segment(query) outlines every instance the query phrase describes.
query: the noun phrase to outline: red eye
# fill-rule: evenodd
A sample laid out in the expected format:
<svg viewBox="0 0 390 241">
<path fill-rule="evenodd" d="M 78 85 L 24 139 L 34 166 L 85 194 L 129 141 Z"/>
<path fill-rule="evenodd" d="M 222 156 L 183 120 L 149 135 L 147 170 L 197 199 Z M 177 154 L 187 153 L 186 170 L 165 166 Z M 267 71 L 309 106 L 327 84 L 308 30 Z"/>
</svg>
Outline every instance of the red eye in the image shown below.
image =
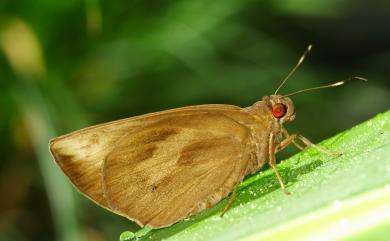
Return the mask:
<svg viewBox="0 0 390 241">
<path fill-rule="evenodd" d="M 282 118 L 286 113 L 286 108 L 283 104 L 277 103 L 272 106 L 272 112 L 275 118 Z"/>
</svg>

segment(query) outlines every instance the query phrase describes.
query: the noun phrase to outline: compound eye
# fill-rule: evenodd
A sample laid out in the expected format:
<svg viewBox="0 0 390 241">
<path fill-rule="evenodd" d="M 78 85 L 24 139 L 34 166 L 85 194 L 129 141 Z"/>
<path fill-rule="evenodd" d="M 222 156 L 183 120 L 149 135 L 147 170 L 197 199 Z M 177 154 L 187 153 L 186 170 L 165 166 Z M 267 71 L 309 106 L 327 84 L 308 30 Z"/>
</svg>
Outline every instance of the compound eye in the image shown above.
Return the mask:
<svg viewBox="0 0 390 241">
<path fill-rule="evenodd" d="M 272 105 L 272 114 L 273 114 L 275 118 L 281 118 L 286 114 L 286 110 L 287 110 L 286 106 L 280 103 L 279 103 Z"/>
</svg>

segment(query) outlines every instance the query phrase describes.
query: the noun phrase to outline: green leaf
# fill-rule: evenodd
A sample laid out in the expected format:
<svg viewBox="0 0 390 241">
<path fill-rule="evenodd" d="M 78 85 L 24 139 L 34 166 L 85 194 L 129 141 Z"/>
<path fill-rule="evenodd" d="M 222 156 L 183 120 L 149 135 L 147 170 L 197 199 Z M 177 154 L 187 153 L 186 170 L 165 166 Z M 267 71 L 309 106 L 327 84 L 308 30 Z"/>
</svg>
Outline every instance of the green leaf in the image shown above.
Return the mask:
<svg viewBox="0 0 390 241">
<path fill-rule="evenodd" d="M 370 239 L 380 240 L 385 237 L 390 226 L 390 110 L 353 128 L 320 143 L 320 145 L 335 152 L 344 153 L 341 157 L 336 158 L 323 154 L 312 148 L 297 154 L 277 165 L 289 190 L 293 194 L 288 196 L 283 194 L 272 170 L 268 169 L 248 178 L 241 185 L 229 210 L 222 219 L 218 216 L 226 203 L 226 199 L 214 207 L 205 211 L 198 215 L 182 221 L 168 228 L 152 230 L 142 236 L 140 240 L 290 240 L 314 239 L 319 240 L 339 239 L 354 240 L 366 240 Z"/>
</svg>

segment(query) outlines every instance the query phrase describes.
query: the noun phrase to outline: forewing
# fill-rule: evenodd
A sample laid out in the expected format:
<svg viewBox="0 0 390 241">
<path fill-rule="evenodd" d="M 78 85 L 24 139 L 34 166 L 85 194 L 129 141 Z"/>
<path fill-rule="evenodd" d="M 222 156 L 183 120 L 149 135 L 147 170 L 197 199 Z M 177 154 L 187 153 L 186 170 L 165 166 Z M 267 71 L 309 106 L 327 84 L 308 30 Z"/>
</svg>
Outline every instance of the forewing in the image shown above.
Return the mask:
<svg viewBox="0 0 390 241">
<path fill-rule="evenodd" d="M 142 129 L 134 131 L 121 138 L 105 160 L 103 169 L 105 194 L 111 209 L 119 214 L 137 222 L 141 225 L 149 225 L 153 227 L 165 227 L 218 202 L 230 192 L 235 184 L 243 178 L 248 163 L 247 159 L 243 158 L 250 134 L 248 129 L 221 112 L 207 110 L 180 116 L 170 116 L 161 119 L 156 123 L 145 125 Z"/>
<path fill-rule="evenodd" d="M 107 207 L 107 201 L 103 194 L 102 175 L 102 167 L 103 161 L 111 151 L 112 152 L 118 139 L 128 133 L 134 132 L 144 128 L 144 126 L 150 125 L 168 117 L 183 116 L 191 115 L 195 113 L 207 111 L 226 111 L 239 113 L 241 108 L 229 105 L 201 105 L 181 108 L 165 111 L 134 117 L 107 123 L 87 128 L 53 139 L 50 143 L 50 150 L 55 160 L 74 185 L 83 193 L 96 202 L 104 207 Z"/>
</svg>

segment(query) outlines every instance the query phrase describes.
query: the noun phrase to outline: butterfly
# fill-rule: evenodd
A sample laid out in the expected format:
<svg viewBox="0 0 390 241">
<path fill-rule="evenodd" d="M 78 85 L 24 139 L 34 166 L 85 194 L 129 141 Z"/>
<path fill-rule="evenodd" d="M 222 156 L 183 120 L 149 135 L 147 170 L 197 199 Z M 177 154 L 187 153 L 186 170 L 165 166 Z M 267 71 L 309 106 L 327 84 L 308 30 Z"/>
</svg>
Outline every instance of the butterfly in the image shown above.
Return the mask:
<svg viewBox="0 0 390 241">
<path fill-rule="evenodd" d="M 334 84 L 301 90 L 287 95 L 278 94 L 279 90 L 300 65 L 311 48 L 311 44 L 295 66 L 283 81 L 273 95 L 266 96 L 249 107 L 243 108 L 233 105 L 213 104 L 185 107 L 138 116 L 89 127 L 51 140 L 49 146 L 55 161 L 78 190 L 99 205 L 142 226 L 147 225 L 153 228 L 161 228 L 166 227 L 213 206 L 226 197 L 229 198 L 222 215 L 226 212 L 234 197 L 236 188 L 246 175 L 259 171 L 267 163 L 274 171 L 283 191 L 288 194 L 276 166 L 275 154 L 291 143 L 301 149 L 312 147 L 331 155 L 337 154 L 313 144 L 301 135 L 288 133 L 284 126 L 294 120 L 296 114 L 293 102 L 288 96 L 309 90 L 339 86 L 347 81 L 340 81 Z M 350 79 L 365 79 L 359 76 Z M 296 140 L 301 140 L 305 147 Z"/>
</svg>

